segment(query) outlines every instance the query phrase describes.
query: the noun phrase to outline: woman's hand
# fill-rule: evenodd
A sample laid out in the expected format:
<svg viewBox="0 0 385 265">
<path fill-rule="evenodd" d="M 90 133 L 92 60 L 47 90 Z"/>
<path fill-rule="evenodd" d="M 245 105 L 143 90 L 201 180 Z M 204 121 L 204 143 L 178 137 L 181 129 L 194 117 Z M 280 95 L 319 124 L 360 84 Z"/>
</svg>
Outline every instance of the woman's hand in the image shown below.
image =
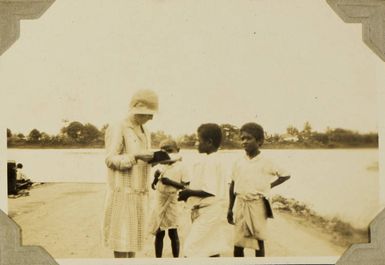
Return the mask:
<svg viewBox="0 0 385 265">
<path fill-rule="evenodd" d="M 136 160 L 141 160 L 145 162 L 146 162 L 150 161 L 153 157 L 154 156 L 153 152 L 142 152 L 135 155 L 135 157 Z"/>
</svg>

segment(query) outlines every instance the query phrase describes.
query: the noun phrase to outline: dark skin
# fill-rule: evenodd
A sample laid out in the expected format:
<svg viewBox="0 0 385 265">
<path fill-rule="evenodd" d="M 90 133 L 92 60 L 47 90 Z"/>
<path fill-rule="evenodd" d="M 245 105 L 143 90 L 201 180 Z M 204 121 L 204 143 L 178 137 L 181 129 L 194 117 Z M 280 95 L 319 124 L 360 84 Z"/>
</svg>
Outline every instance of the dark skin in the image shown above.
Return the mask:
<svg viewBox="0 0 385 265">
<path fill-rule="evenodd" d="M 204 198 L 214 196 L 214 195 L 203 190 L 198 190 L 186 189 L 179 192 L 178 199 L 180 201 L 186 201 L 190 197 L 195 197 Z M 218 147 L 214 145 L 213 141 L 210 139 L 204 139 L 199 133 L 198 136 L 198 142 L 199 140 L 198 149 L 199 153 L 211 154 L 212 153 L 216 152 L 218 149 Z M 220 257 L 219 253 L 211 256 L 209 257 Z"/>
<path fill-rule="evenodd" d="M 193 196 L 201 198 L 209 197 L 214 195 L 203 190 L 193 190 L 187 188 L 179 192 L 178 199 L 180 201 L 187 201 L 188 198 Z M 210 139 L 204 139 L 199 133 L 198 136 L 198 142 L 199 140 L 198 149 L 199 153 L 200 153 L 210 154 L 215 152 L 219 149 L 212 143 L 214 142 Z"/>
<path fill-rule="evenodd" d="M 227 219 L 229 224 L 236 224 L 234 223 L 233 212 L 232 210 L 233 208 L 236 196 L 235 192 L 234 191 L 234 181 L 232 181 L 230 185 L 229 192 L 229 206 L 227 215 Z"/>
<path fill-rule="evenodd" d="M 152 182 L 151 187 L 154 191 L 155 189 L 155 187 L 159 180 L 160 180 L 162 184 L 174 187 L 174 188 L 182 190 L 186 188 L 184 187 L 190 183 L 186 182 L 182 182 L 180 183 L 172 180 L 166 177 L 163 177 L 159 179 L 161 173 L 159 172 L 161 171 L 156 171 L 154 175 L 154 181 Z"/>
<path fill-rule="evenodd" d="M 185 189 L 185 186 L 189 184 L 185 182 L 179 183 L 168 178 L 164 176 L 161 176 L 161 171 L 157 170 L 154 175 L 154 180 L 151 186 L 155 191 L 155 186 L 160 179 L 162 184 L 174 187 L 177 189 Z M 179 257 L 179 246 L 180 246 L 178 234 L 177 229 L 173 228 L 168 230 L 168 233 L 171 240 L 172 252 L 174 257 Z M 159 229 L 156 234 L 155 239 L 155 254 L 157 258 L 162 257 L 163 245 L 163 239 L 166 232 Z M 179 148 L 172 146 L 164 146 L 160 149 L 168 153 L 175 153 L 179 152 Z M 176 162 L 170 162 L 165 164 L 171 165 Z"/>
<path fill-rule="evenodd" d="M 158 170 L 157 170 L 154 175 L 154 179 L 151 185 L 152 189 L 155 190 L 155 186 L 159 180 L 163 183 L 162 184 L 174 187 L 174 188 L 182 190 L 185 189 L 185 186 L 188 185 L 188 182 L 177 182 L 172 180 L 168 178 L 163 176 L 164 177 L 160 178 L 161 174 L 162 173 Z M 163 147 L 160 149 L 168 153 L 177 153 L 179 152 L 179 148 L 167 146 Z M 165 163 L 170 165 L 176 162 Z"/>
<path fill-rule="evenodd" d="M 162 173 L 158 170 L 156 170 L 154 174 L 154 179 L 151 185 L 151 187 L 154 191 L 156 189 L 155 187 L 159 180 L 159 178 L 161 174 Z"/>
<path fill-rule="evenodd" d="M 159 180 L 163 183 L 161 184 L 172 186 L 177 189 L 183 190 L 188 183 L 184 182 L 179 183 L 179 182 L 174 181 L 166 177 L 164 177 Z"/>
<path fill-rule="evenodd" d="M 251 159 L 255 157 L 260 154 L 260 150 L 259 149 L 262 144 L 263 144 L 263 140 L 259 139 L 257 139 L 251 134 L 247 132 L 242 131 L 241 134 L 241 142 L 247 156 Z M 234 224 L 233 215 L 233 208 L 236 196 L 234 192 L 234 181 L 232 181 L 230 185 L 229 192 L 229 205 L 227 217 L 228 221 L 230 224 Z M 290 176 L 278 176 L 278 179 L 271 183 L 271 188 L 272 188 L 281 184 L 290 179 Z"/>
</svg>

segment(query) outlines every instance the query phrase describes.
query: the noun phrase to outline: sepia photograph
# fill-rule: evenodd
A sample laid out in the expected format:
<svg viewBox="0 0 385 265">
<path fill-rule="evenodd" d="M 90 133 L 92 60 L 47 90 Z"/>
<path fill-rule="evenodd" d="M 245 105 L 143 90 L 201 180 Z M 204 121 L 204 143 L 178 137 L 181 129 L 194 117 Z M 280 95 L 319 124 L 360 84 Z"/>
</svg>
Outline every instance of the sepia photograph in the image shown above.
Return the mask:
<svg viewBox="0 0 385 265">
<path fill-rule="evenodd" d="M 19 39 L 1 57 L 2 107 L 6 114 L 7 205 L 8 215 L 21 229 L 22 245 L 42 246 L 53 258 L 61 260 L 166 258 L 170 259 L 209 258 L 255 258 L 255 263 L 268 262 L 270 258 L 283 258 L 293 261 L 300 257 L 315 263 L 324 257 L 334 263 L 351 245 L 370 242 L 369 224 L 384 206 L 381 201 L 379 130 L 379 89 L 385 87 L 385 79 L 377 76 L 383 68 L 383 61 L 362 42 L 361 24 L 345 24 L 325 1 L 284 0 L 222 1 L 149 1 L 66 0 L 56 2 L 37 20 L 21 20 Z"/>
</svg>

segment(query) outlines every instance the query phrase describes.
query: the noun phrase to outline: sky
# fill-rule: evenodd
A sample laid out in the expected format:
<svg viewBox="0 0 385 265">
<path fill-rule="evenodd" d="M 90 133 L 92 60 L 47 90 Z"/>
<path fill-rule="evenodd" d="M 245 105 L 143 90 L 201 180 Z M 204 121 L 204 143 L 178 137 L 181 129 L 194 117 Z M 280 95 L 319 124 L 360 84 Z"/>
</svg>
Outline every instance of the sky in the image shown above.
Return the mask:
<svg viewBox="0 0 385 265">
<path fill-rule="evenodd" d="M 28 133 L 34 128 L 55 135 L 64 124 L 62 120 L 88 122 L 100 127 L 127 114 L 130 97 L 138 89 L 152 89 L 159 95 L 160 111 L 148 125 L 151 131 L 162 130 L 174 136 L 194 132 L 199 125 L 206 122 L 229 123 L 239 126 L 250 121 L 260 123 L 268 133 L 283 133 L 289 125 L 302 129 L 305 122 L 309 121 L 314 130 L 323 131 L 327 128 L 344 128 L 362 132 L 377 132 L 378 90 L 385 85 L 385 80 L 381 78 L 383 62 L 363 43 L 361 24 L 345 24 L 324 1 L 285 0 L 213 1 L 150 1 L 67 0 L 55 2 L 38 20 L 22 20 L 20 39 L 0 58 L 0 90 L 3 108 L 6 112 L 5 125 L 14 132 Z"/>
</svg>

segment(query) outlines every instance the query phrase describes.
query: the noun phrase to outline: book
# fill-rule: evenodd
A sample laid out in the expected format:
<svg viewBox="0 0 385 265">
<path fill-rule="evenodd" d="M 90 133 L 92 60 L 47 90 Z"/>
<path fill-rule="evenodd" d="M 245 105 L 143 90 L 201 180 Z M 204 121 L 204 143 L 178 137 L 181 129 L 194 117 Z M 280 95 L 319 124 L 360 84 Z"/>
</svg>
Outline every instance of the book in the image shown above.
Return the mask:
<svg viewBox="0 0 385 265">
<path fill-rule="evenodd" d="M 154 154 L 153 158 L 149 161 L 147 162 L 153 165 L 164 162 L 170 161 L 171 159 L 167 152 L 160 150 L 159 151 L 155 151 Z"/>
</svg>

